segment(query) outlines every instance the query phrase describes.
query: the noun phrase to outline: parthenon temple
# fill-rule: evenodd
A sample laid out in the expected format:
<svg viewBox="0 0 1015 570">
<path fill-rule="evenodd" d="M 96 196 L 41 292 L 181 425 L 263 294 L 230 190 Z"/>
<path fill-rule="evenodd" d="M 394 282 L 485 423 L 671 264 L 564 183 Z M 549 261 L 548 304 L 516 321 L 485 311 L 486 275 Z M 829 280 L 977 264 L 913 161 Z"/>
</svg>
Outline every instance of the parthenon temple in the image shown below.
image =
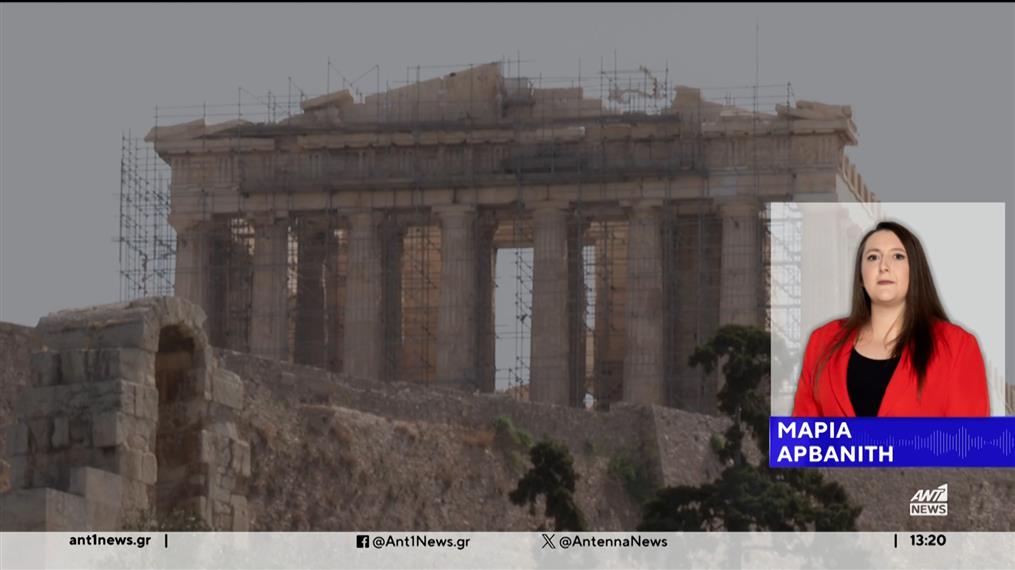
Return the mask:
<svg viewBox="0 0 1015 570">
<path fill-rule="evenodd" d="M 497 313 L 510 309 L 502 304 L 523 300 L 514 317 L 525 360 L 509 374 L 525 380 L 524 396 L 532 401 L 574 406 L 625 401 L 713 412 L 719 377 L 688 366 L 689 354 L 726 322 L 765 326 L 768 313 L 766 202 L 875 201 L 843 151 L 858 140 L 850 107 L 785 98 L 770 111 L 715 99 L 692 87 L 665 87 L 665 101 L 655 110 L 623 108 L 625 97 L 661 98 L 659 84 L 607 83 L 603 96 L 587 97 L 583 85 L 543 87 L 538 79 L 506 74 L 502 63 L 491 63 L 361 97 L 346 89 L 299 101 L 300 111 L 265 123 L 239 118 L 215 124 L 202 119 L 152 128 L 145 138 L 171 169 L 169 223 L 175 231 L 175 292 L 205 309 L 211 345 L 374 379 L 428 383 L 487 393 L 499 389 Z M 514 300 L 498 298 L 497 255 L 523 258 Z"/>
</svg>

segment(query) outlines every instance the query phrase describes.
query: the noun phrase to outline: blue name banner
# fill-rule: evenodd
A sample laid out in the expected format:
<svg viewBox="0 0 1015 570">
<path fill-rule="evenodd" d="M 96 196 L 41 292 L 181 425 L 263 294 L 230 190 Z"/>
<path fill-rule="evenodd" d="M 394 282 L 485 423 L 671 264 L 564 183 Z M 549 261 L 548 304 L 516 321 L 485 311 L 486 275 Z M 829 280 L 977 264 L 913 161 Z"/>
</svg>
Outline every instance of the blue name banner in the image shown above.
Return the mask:
<svg viewBox="0 0 1015 570">
<path fill-rule="evenodd" d="M 815 418 L 771 417 L 770 422 L 770 468 L 817 467 L 1015 467 L 1015 417 L 967 418 Z"/>
</svg>

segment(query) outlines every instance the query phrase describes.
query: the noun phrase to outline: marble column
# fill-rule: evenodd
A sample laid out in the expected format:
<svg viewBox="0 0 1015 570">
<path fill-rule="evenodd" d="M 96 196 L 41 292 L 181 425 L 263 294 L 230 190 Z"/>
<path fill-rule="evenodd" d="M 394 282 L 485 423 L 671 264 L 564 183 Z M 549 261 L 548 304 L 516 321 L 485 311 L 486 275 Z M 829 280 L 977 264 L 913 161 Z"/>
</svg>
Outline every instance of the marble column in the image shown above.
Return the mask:
<svg viewBox="0 0 1015 570">
<path fill-rule="evenodd" d="M 495 361 L 496 347 L 495 294 L 496 254 L 493 243 L 495 224 L 491 219 L 480 218 L 477 222 L 476 235 L 477 261 L 476 286 L 477 294 L 477 332 L 478 344 L 477 365 L 479 369 L 478 387 L 481 392 L 492 393 L 496 391 L 496 370 Z"/>
<path fill-rule="evenodd" d="M 570 381 L 569 352 L 570 338 L 568 302 L 569 283 L 568 274 L 568 226 L 567 212 L 562 205 L 542 205 L 533 210 L 533 272 L 531 357 L 530 380 L 530 401 L 566 405 L 570 403 Z"/>
<path fill-rule="evenodd" d="M 759 204 L 754 200 L 734 199 L 718 203 L 722 226 L 719 317 L 720 326 L 726 324 L 759 325 L 761 320 L 761 246 L 759 240 Z"/>
<path fill-rule="evenodd" d="M 288 218 L 261 217 L 253 219 L 254 237 L 253 283 L 249 348 L 252 354 L 279 360 L 289 359 L 288 340 L 288 290 L 287 286 L 288 264 Z"/>
<path fill-rule="evenodd" d="M 596 407 L 604 409 L 614 402 L 621 401 L 623 396 L 624 322 L 628 273 L 627 264 L 628 248 L 626 223 L 606 222 L 598 224 L 602 235 L 596 242 L 596 269 L 594 365 Z"/>
<path fill-rule="evenodd" d="M 325 304 L 327 344 L 327 368 L 335 373 L 343 371 L 344 346 L 344 325 L 346 290 L 346 277 L 348 269 L 348 228 L 343 228 L 337 231 L 329 228 L 326 237 L 325 286 Z"/>
<path fill-rule="evenodd" d="M 211 287 L 211 258 L 213 238 L 211 222 L 188 221 L 177 224 L 176 231 L 177 238 L 176 263 L 174 278 L 175 296 L 186 299 L 201 307 L 207 315 L 210 311 Z"/>
<path fill-rule="evenodd" d="M 447 206 L 435 210 L 441 224 L 441 281 L 437 339 L 437 382 L 464 386 L 468 385 L 474 387 L 478 380 L 477 359 L 478 354 L 477 329 L 477 276 L 476 211 L 474 206 Z"/>
<path fill-rule="evenodd" d="M 632 205 L 629 213 L 627 298 L 625 316 L 625 349 L 623 379 L 624 385 L 624 401 L 648 405 L 666 405 L 664 342 L 664 317 L 668 308 L 663 303 L 663 285 L 660 201 L 642 201 Z"/>
<path fill-rule="evenodd" d="M 325 261 L 328 254 L 327 245 L 327 225 L 323 221 L 304 218 L 297 221 L 297 288 L 294 343 L 294 362 L 317 367 L 325 367 L 326 338 L 325 331 L 326 317 L 325 308 L 325 292 L 322 280 Z"/>
<path fill-rule="evenodd" d="M 404 337 L 402 328 L 403 304 L 403 275 L 402 268 L 404 248 L 404 231 L 396 219 L 386 219 L 379 228 L 381 256 L 381 283 L 382 295 L 381 299 L 382 323 L 382 366 L 380 379 L 391 381 L 396 380 L 419 381 L 418 377 L 407 376 L 403 364 Z"/>
<path fill-rule="evenodd" d="M 382 250 L 379 232 L 382 215 L 374 211 L 357 211 L 349 216 L 350 228 L 348 246 L 348 260 L 344 328 L 344 372 L 354 377 L 379 380 L 384 370 L 382 303 L 383 280 Z"/>
</svg>

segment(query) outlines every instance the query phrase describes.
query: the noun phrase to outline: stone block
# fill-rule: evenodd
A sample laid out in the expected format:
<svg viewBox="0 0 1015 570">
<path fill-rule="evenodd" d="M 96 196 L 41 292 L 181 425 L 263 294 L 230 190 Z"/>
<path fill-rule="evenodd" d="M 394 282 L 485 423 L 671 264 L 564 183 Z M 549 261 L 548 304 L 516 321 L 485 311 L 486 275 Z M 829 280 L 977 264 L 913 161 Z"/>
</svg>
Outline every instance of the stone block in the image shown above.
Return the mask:
<svg viewBox="0 0 1015 570">
<path fill-rule="evenodd" d="M 95 416 L 93 420 L 92 439 L 93 445 L 100 448 L 107 447 L 112 447 L 123 444 L 126 439 L 126 431 L 124 428 L 124 416 L 116 412 L 106 412 Z"/>
<path fill-rule="evenodd" d="M 66 464 L 70 466 L 76 466 L 94 465 L 93 458 L 96 453 L 102 453 L 102 451 L 91 447 L 78 444 L 71 444 L 73 445 L 64 451 Z"/>
<path fill-rule="evenodd" d="M 249 522 L 248 505 L 246 497 L 238 495 L 232 495 L 231 499 L 232 513 L 233 515 L 232 528 L 228 530 L 243 532 L 249 531 Z"/>
<path fill-rule="evenodd" d="M 227 492 L 231 494 L 238 490 L 237 479 L 231 475 L 223 474 L 220 479 L 219 483 L 222 489 Z"/>
<path fill-rule="evenodd" d="M 155 481 L 145 481 L 145 469 L 144 462 L 145 452 L 123 448 L 117 449 L 117 462 L 116 460 L 117 473 L 124 478 L 149 484 Z"/>
<path fill-rule="evenodd" d="M 53 430 L 51 444 L 53 449 L 60 449 L 68 446 L 70 442 L 69 431 L 69 419 L 65 417 L 56 417 L 53 422 Z"/>
<path fill-rule="evenodd" d="M 213 528 L 220 531 L 227 530 L 231 527 L 233 514 L 228 495 L 224 500 L 218 500 L 212 499 L 211 504 L 212 504 Z"/>
<path fill-rule="evenodd" d="M 218 463 L 217 459 L 215 441 L 216 435 L 206 430 L 199 431 L 198 444 L 199 462 L 213 464 Z"/>
<path fill-rule="evenodd" d="M 129 433 L 127 437 L 127 447 L 132 450 L 144 451 L 150 449 L 149 440 L 143 434 L 135 433 Z"/>
<path fill-rule="evenodd" d="M 80 383 L 64 386 L 54 387 L 60 389 L 53 397 L 54 402 L 60 404 L 55 409 L 63 414 L 83 412 L 93 413 L 107 411 L 118 411 L 122 410 L 129 413 L 133 407 L 132 394 L 129 390 L 130 385 L 122 380 L 87 383 Z"/>
<path fill-rule="evenodd" d="M 124 479 L 121 488 L 122 489 L 121 502 L 122 512 L 128 513 L 130 512 L 147 511 L 151 505 L 150 498 L 151 486 L 142 482 Z"/>
<path fill-rule="evenodd" d="M 29 446 L 37 452 L 42 451 L 49 451 L 52 435 L 52 422 L 50 418 L 43 417 L 29 420 L 28 425 L 30 433 L 30 441 Z"/>
<path fill-rule="evenodd" d="M 69 384 L 100 381 L 106 379 L 98 376 L 96 364 L 98 351 L 85 348 L 68 348 L 61 351 L 60 355 L 61 359 L 62 376 L 65 382 Z"/>
<path fill-rule="evenodd" d="M 61 358 L 60 353 L 49 351 L 40 351 L 32 354 L 31 361 L 31 365 L 35 386 L 49 386 L 61 383 Z"/>
<path fill-rule="evenodd" d="M 141 458 L 141 481 L 148 484 L 155 484 L 157 480 L 158 469 L 156 456 L 152 453 L 144 453 Z"/>
<path fill-rule="evenodd" d="M 227 505 L 232 494 L 231 490 L 221 485 L 211 484 L 208 488 L 208 498 L 214 502 L 212 503 L 221 503 Z"/>
<path fill-rule="evenodd" d="M 121 501 L 123 482 L 123 478 L 114 473 L 90 467 L 77 467 L 70 470 L 69 492 L 84 497 L 90 502 L 95 502 L 119 506 Z"/>
<path fill-rule="evenodd" d="M 28 471 L 28 457 L 23 455 L 9 456 L 7 460 L 10 470 L 10 483 L 12 491 L 29 487 L 31 483 Z"/>
<path fill-rule="evenodd" d="M 213 373 L 212 380 L 212 399 L 217 402 L 230 408 L 241 410 L 244 404 L 244 400 L 243 383 L 239 376 L 227 370 L 220 368 Z"/>
<path fill-rule="evenodd" d="M 93 342 L 93 331 L 90 327 L 84 326 L 77 326 L 60 330 L 54 330 L 54 327 L 46 327 L 40 320 L 40 324 L 37 328 L 38 333 L 43 337 L 45 345 L 51 349 L 58 352 L 62 352 L 63 350 L 74 349 L 91 346 Z"/>
<path fill-rule="evenodd" d="M 135 416 L 126 416 L 124 419 L 124 428 L 127 435 L 140 435 L 150 444 L 155 441 L 156 422 L 153 420 L 140 418 Z M 148 452 L 152 449 L 146 449 Z"/>
<path fill-rule="evenodd" d="M 214 435 L 215 457 L 215 464 L 222 466 L 223 469 L 228 468 L 232 460 L 232 450 L 231 445 L 232 439 L 226 436 L 216 434 Z"/>
<path fill-rule="evenodd" d="M 221 421 L 215 423 L 210 426 L 210 431 L 215 434 L 222 437 L 232 439 L 239 439 L 238 431 L 234 423 L 226 421 Z"/>
<path fill-rule="evenodd" d="M 66 451 L 54 451 L 45 455 L 36 456 L 36 469 L 34 473 L 34 478 L 31 487 L 50 487 L 63 490 L 67 488 L 69 473 Z"/>
<path fill-rule="evenodd" d="M 68 388 L 64 386 L 44 386 L 30 388 L 24 391 L 14 407 L 21 418 L 37 418 L 43 416 L 48 416 L 58 410 L 62 411 L 63 406 L 59 405 L 62 396 Z"/>
<path fill-rule="evenodd" d="M 107 349 L 100 352 L 100 370 L 106 378 L 120 378 L 140 384 L 146 384 L 149 376 L 154 378 L 155 362 L 155 354 L 143 349 L 121 348 L 117 349 Z"/>
<path fill-rule="evenodd" d="M 158 414 L 159 397 L 157 389 L 153 386 L 137 385 L 133 387 L 134 393 L 134 414 L 141 418 L 152 420 L 158 420 Z"/>
<path fill-rule="evenodd" d="M 112 348 L 98 349 L 74 348 L 63 350 L 60 354 L 61 377 L 65 383 L 77 383 L 96 382 L 119 379 L 141 384 L 152 384 L 154 376 L 155 355 L 145 350 L 136 348 Z"/>
<path fill-rule="evenodd" d="M 23 489 L 0 495 L 0 531 L 56 531 L 60 532 L 88 530 L 86 501 L 81 497 L 49 488 L 40 489 Z"/>
<path fill-rule="evenodd" d="M 119 504 L 111 504 L 88 501 L 86 501 L 86 510 L 88 530 L 95 531 L 117 532 L 122 530 L 121 517 L 121 508 Z"/>
<path fill-rule="evenodd" d="M 80 444 L 87 446 L 91 446 L 92 426 L 90 419 L 86 416 L 75 416 L 69 420 L 69 433 L 71 443 Z"/>
<path fill-rule="evenodd" d="M 158 330 L 143 318 L 136 318 L 108 325 L 97 329 L 94 336 L 95 342 L 100 346 L 105 347 L 128 348 L 138 348 L 155 353 L 158 349 Z"/>
<path fill-rule="evenodd" d="M 11 456 L 16 455 L 23 455 L 28 453 L 28 440 L 29 430 L 26 424 L 21 421 L 16 421 L 6 428 L 6 438 L 7 454 Z"/>
<path fill-rule="evenodd" d="M 251 448 L 247 443 L 237 440 L 232 440 L 232 460 L 231 467 L 234 472 L 244 477 L 249 477 L 251 474 Z"/>
</svg>

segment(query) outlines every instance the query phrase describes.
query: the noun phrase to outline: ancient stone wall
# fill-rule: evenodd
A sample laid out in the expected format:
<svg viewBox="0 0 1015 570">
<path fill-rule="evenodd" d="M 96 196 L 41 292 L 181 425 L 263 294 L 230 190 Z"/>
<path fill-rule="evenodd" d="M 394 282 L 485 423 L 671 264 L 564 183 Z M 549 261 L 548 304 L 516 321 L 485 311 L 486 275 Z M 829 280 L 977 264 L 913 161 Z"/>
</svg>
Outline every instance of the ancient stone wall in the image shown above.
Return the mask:
<svg viewBox="0 0 1015 570">
<path fill-rule="evenodd" d="M 31 355 L 33 381 L 14 406 L 15 417 L 7 432 L 7 451 L 12 491 L 2 497 L 0 526 L 25 530 L 117 529 L 126 520 L 147 516 L 165 516 L 178 508 L 197 516 L 216 529 L 246 529 L 245 479 L 249 476 L 249 447 L 239 436 L 232 418 L 243 403 L 243 384 L 237 376 L 217 366 L 204 333 L 204 313 L 191 303 L 175 298 L 154 298 L 113 305 L 57 312 L 42 319 L 36 330 L 43 347 Z"/>
<path fill-rule="evenodd" d="M 630 468 L 648 487 L 706 483 L 722 472 L 711 441 L 729 425 L 722 418 L 663 407 L 620 403 L 603 412 L 512 400 L 506 396 L 401 382 L 378 382 L 207 346 L 200 310 L 177 299 L 150 299 L 131 303 L 58 313 L 44 318 L 37 330 L 11 328 L 0 347 L 13 357 L 2 378 L 33 378 L 15 405 L 6 448 L 14 487 L 0 496 L 0 523 L 5 530 L 113 530 L 137 509 L 163 513 L 178 506 L 191 509 L 216 529 L 245 529 L 256 519 L 255 530 L 330 530 L 395 529 L 529 530 L 539 523 L 508 503 L 504 496 L 525 469 L 524 448 L 499 440 L 497 424 L 508 418 L 518 431 L 563 442 L 570 449 L 581 476 L 579 501 L 597 530 L 630 530 L 640 518 L 636 490 L 626 489 L 617 467 Z M 859 523 L 862 530 L 916 529 L 1012 531 L 1015 527 L 1015 483 L 1006 469 L 825 469 L 825 477 L 842 483 L 854 501 L 864 507 Z M 949 483 L 952 506 L 947 520 L 913 520 L 906 509 L 912 491 Z M 1009 386 L 1009 408 L 1015 400 L 1015 389 Z"/>
</svg>

